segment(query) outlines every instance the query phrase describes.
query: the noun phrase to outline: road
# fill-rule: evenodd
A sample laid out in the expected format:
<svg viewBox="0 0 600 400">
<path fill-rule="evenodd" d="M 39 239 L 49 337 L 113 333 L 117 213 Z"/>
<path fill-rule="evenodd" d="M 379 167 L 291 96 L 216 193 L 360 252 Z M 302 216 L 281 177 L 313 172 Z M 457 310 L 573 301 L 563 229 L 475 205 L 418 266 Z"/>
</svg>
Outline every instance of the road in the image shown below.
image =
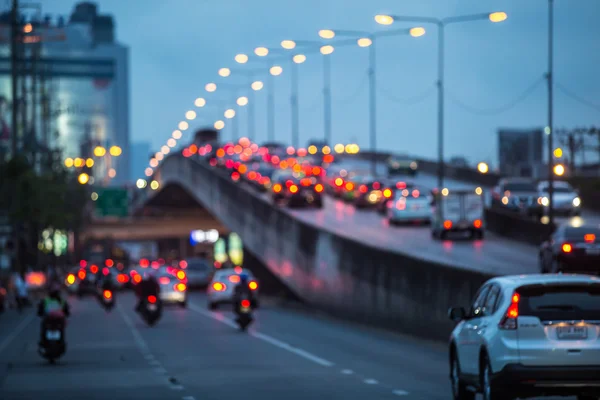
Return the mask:
<svg viewBox="0 0 600 400">
<path fill-rule="evenodd" d="M 73 311 L 67 330 L 68 346 L 67 354 L 54 367 L 48 364 L 36 354 L 39 323 L 32 313 L 19 317 L 12 311 L 0 317 L 2 328 L 0 335 L 0 398 L 7 400 L 153 399 L 168 400 L 235 400 L 245 398 L 266 400 L 286 398 L 291 400 L 320 399 L 368 400 L 397 398 L 431 400 L 450 399 L 446 345 L 337 321 L 302 310 L 279 306 L 266 300 L 248 334 L 239 333 L 233 324 L 231 311 L 223 310 L 213 313 L 208 311 L 204 294 L 191 294 L 189 309 L 167 308 L 162 319 L 154 328 L 148 328 L 133 311 L 134 301 L 132 294 L 123 292 L 117 299 L 119 306 L 107 315 L 93 299 L 71 299 Z"/>
</svg>

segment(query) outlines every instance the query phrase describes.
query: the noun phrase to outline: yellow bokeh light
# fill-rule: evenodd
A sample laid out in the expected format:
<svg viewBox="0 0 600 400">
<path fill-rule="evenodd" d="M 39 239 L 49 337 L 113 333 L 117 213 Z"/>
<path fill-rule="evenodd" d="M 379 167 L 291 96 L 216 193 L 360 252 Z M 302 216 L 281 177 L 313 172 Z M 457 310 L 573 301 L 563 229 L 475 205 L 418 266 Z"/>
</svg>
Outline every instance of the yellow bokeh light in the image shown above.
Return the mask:
<svg viewBox="0 0 600 400">
<path fill-rule="evenodd" d="M 263 57 L 268 55 L 269 53 L 269 52 L 268 48 L 264 47 L 257 47 L 254 51 L 254 53 L 258 56 Z"/>
<path fill-rule="evenodd" d="M 188 110 L 185 115 L 186 119 L 190 120 L 194 120 L 195 119 L 197 115 L 195 111 L 191 110 Z"/>
<path fill-rule="evenodd" d="M 226 77 L 230 76 L 231 72 L 232 71 L 228 68 L 221 68 L 220 70 L 219 68 L 218 74 L 222 77 Z"/>
<path fill-rule="evenodd" d="M 282 74 L 283 70 L 281 66 L 275 65 L 277 66 L 272 66 L 269 71 L 272 76 L 278 76 Z"/>
<path fill-rule="evenodd" d="M 425 28 L 421 27 L 413 27 L 415 28 L 411 28 L 409 32 L 412 37 L 420 37 L 426 34 L 426 32 Z"/>
<path fill-rule="evenodd" d="M 308 148 L 308 153 L 312 155 L 316 154 L 318 150 L 316 146 L 312 145 L 311 144 Z"/>
<path fill-rule="evenodd" d="M 90 158 L 89 157 L 86 161 L 86 165 L 88 168 L 92 168 L 94 165 L 94 160 Z"/>
<path fill-rule="evenodd" d="M 93 192 L 92 191 L 91 196 L 92 201 L 98 201 L 96 200 L 100 197 L 99 196 L 97 192 Z"/>
<path fill-rule="evenodd" d="M 290 40 L 284 40 L 281 42 L 281 46 L 285 49 L 286 49 L 290 50 L 295 48 L 296 47 L 296 43 L 294 41 Z"/>
<path fill-rule="evenodd" d="M 208 92 L 213 92 L 217 90 L 217 85 L 214 83 L 209 83 L 205 85 L 205 90 Z"/>
<path fill-rule="evenodd" d="M 200 108 L 205 106 L 206 104 L 206 100 L 203 98 L 200 97 L 196 99 L 194 103 L 196 107 L 198 107 Z"/>
<path fill-rule="evenodd" d="M 343 153 L 345 148 L 343 144 L 336 144 L 334 147 L 335 152 L 339 154 Z"/>
<path fill-rule="evenodd" d="M 324 45 L 326 46 L 322 46 L 320 49 L 321 54 L 325 55 L 329 55 L 333 53 L 334 51 L 334 47 L 330 45 Z"/>
<path fill-rule="evenodd" d="M 483 192 L 482 188 L 481 187 L 477 187 L 475 190 L 475 191 L 477 195 L 481 195 Z"/>
<path fill-rule="evenodd" d="M 505 21 L 507 18 L 507 14 L 504 12 L 494 12 L 489 15 L 489 19 L 490 21 L 495 23 Z"/>
<path fill-rule="evenodd" d="M 357 43 L 359 47 L 368 47 L 372 45 L 372 40 L 369 38 L 361 38 L 357 40 Z"/>
<path fill-rule="evenodd" d="M 224 129 L 225 125 L 224 121 L 220 120 L 219 120 L 214 123 L 214 128 L 218 130 Z"/>
<path fill-rule="evenodd" d="M 244 106 L 248 104 L 248 98 L 244 96 L 242 96 L 237 99 L 237 104 L 240 106 Z"/>
<path fill-rule="evenodd" d="M 229 119 L 234 118 L 235 114 L 236 116 L 235 110 L 231 109 L 229 109 L 224 112 L 224 114 L 225 118 Z"/>
<path fill-rule="evenodd" d="M 159 187 L 159 183 L 155 180 L 153 180 L 150 185 L 151 189 L 153 190 L 157 190 Z"/>
<path fill-rule="evenodd" d="M 118 146 L 112 146 L 110 149 L 110 155 L 114 157 L 117 157 L 121 155 L 122 153 L 122 149 Z"/>
<path fill-rule="evenodd" d="M 81 173 L 78 177 L 78 182 L 83 185 L 87 184 L 89 181 L 90 176 L 86 173 Z"/>
<path fill-rule="evenodd" d="M 80 168 L 84 166 L 85 162 L 86 161 L 81 158 L 75 158 L 74 162 L 74 166 L 77 168 Z"/>
<path fill-rule="evenodd" d="M 565 167 L 561 164 L 558 164 L 554 166 L 554 171 L 555 175 L 560 176 L 564 175 L 565 171 Z"/>
<path fill-rule="evenodd" d="M 556 158 L 561 158 L 563 156 L 563 152 L 561 148 L 556 148 L 553 153 Z"/>
<path fill-rule="evenodd" d="M 172 137 L 177 140 L 179 140 L 182 136 L 182 132 L 178 130 L 174 130 L 172 134 Z"/>
<path fill-rule="evenodd" d="M 237 63 L 244 64 L 248 62 L 249 57 L 245 54 L 237 54 L 234 59 Z"/>
<path fill-rule="evenodd" d="M 31 23 L 27 23 L 23 28 L 23 32 L 26 33 L 31 33 L 33 31 L 33 27 Z"/>
<path fill-rule="evenodd" d="M 328 146 L 324 146 L 322 149 L 322 153 L 325 155 L 329 155 L 331 152 L 331 148 Z"/>
<path fill-rule="evenodd" d="M 105 148 L 101 146 L 98 146 L 94 148 L 94 155 L 97 157 L 102 157 L 106 154 L 106 150 Z"/>
<path fill-rule="evenodd" d="M 70 168 L 73 167 L 74 163 L 74 159 L 69 157 L 64 160 L 64 164 L 66 168 Z"/>
<path fill-rule="evenodd" d="M 184 131 L 188 129 L 189 128 L 189 124 L 185 121 L 181 121 L 178 125 L 179 130 Z"/>
<path fill-rule="evenodd" d="M 489 169 L 489 168 L 488 164 L 484 162 L 480 162 L 477 166 L 478 171 L 483 174 L 484 174 L 488 173 Z"/>
<path fill-rule="evenodd" d="M 302 54 L 298 54 L 293 56 L 293 62 L 297 64 L 301 64 L 305 62 L 306 60 L 306 56 Z"/>
<path fill-rule="evenodd" d="M 375 16 L 375 20 L 378 24 L 383 25 L 389 25 L 393 24 L 394 20 L 393 17 L 392 17 L 388 15 L 377 15 Z"/>
<path fill-rule="evenodd" d="M 332 39 L 335 37 L 335 33 L 333 30 L 325 29 L 319 31 L 319 36 L 324 39 Z"/>
<path fill-rule="evenodd" d="M 264 84 L 260 81 L 256 81 L 251 84 L 251 88 L 256 91 L 260 91 L 264 86 Z"/>
<path fill-rule="evenodd" d="M 443 196 L 448 196 L 449 194 L 449 189 L 447 188 L 443 188 L 441 192 Z"/>
</svg>

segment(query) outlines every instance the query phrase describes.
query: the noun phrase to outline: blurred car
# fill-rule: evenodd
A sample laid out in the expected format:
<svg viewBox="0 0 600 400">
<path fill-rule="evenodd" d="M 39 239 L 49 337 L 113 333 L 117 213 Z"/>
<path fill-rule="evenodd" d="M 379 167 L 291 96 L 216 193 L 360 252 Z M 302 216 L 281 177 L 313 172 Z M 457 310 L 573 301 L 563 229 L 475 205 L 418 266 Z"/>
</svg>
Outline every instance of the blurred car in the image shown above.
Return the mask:
<svg viewBox="0 0 600 400">
<path fill-rule="evenodd" d="M 431 232 L 432 238 L 445 240 L 451 233 L 468 234 L 471 239 L 483 239 L 485 230 L 484 205 L 484 197 L 481 191 L 473 190 L 449 190 L 445 188 L 440 192 L 435 192 L 432 199 L 433 203 L 431 222 Z"/>
<path fill-rule="evenodd" d="M 371 182 L 374 178 L 370 174 L 363 171 L 349 171 L 343 170 L 341 174 L 344 181 L 340 195 L 341 199 L 348 202 L 354 202 L 357 196 L 358 192 L 358 188 L 360 184 Z"/>
<path fill-rule="evenodd" d="M 157 273 L 157 277 L 160 287 L 160 299 L 166 304 L 176 304 L 184 308 L 187 307 L 187 286 L 185 276 L 185 274 L 179 274 L 180 270 L 171 273 L 164 269 Z"/>
<path fill-rule="evenodd" d="M 319 183 L 315 177 L 298 177 L 297 175 L 303 176 L 303 174 L 296 174 L 286 171 L 278 171 L 278 173 L 274 174 L 272 190 L 272 199 L 274 203 L 278 203 L 282 201 L 289 206 L 304 205 L 313 206 L 321 209 L 323 205 L 323 196 L 324 188 L 323 184 Z"/>
<path fill-rule="evenodd" d="M 552 198 L 553 202 L 552 208 L 555 215 L 577 216 L 581 216 L 581 200 L 577 192 L 568 182 L 560 181 L 553 181 L 553 194 Z M 539 215 L 540 217 L 548 213 L 549 201 L 549 185 L 547 181 L 543 181 L 538 184 L 538 202 L 540 210 Z"/>
<path fill-rule="evenodd" d="M 498 184 L 492 191 L 492 206 L 498 207 L 531 215 L 535 215 L 539 213 L 538 198 L 539 198 L 538 189 L 534 181 L 528 178 L 506 178 L 500 180 Z"/>
<path fill-rule="evenodd" d="M 47 278 L 45 273 L 40 271 L 31 271 L 25 274 L 25 279 L 26 287 L 29 292 L 33 292 L 42 290 L 46 287 Z"/>
<path fill-rule="evenodd" d="M 197 288 L 201 287 L 203 288 L 207 287 L 211 280 L 215 269 L 214 267 L 207 259 L 198 257 L 199 258 L 189 258 L 179 263 L 179 265 L 185 272 L 187 276 L 187 283 L 189 288 Z"/>
<path fill-rule="evenodd" d="M 386 163 L 387 167 L 388 176 L 392 177 L 398 175 L 404 175 L 415 176 L 418 171 L 418 165 L 417 160 L 407 155 L 398 155 L 389 157 Z"/>
<path fill-rule="evenodd" d="M 267 192 L 272 186 L 271 179 L 276 170 L 275 168 L 270 165 L 266 164 L 262 164 L 255 172 L 256 174 L 255 178 L 250 181 L 253 187 L 261 192 Z"/>
<path fill-rule="evenodd" d="M 526 275 L 496 277 L 484 283 L 477 293 L 469 309 L 458 307 L 450 309 L 449 316 L 457 324 L 450 337 L 449 354 L 452 395 L 453 399 L 474 399 L 477 392 L 484 392 L 487 399 L 510 399 L 546 396 L 576 396 L 580 400 L 592 400 L 600 398 L 600 331 L 599 327 L 600 305 L 600 279 L 591 276 L 554 274 L 546 275 Z"/>
<path fill-rule="evenodd" d="M 327 168 L 325 176 L 323 180 L 327 191 L 332 197 L 340 198 L 343 191 L 344 183 L 344 179 L 342 176 L 342 170 L 345 176 L 347 172 L 342 166 L 334 165 Z"/>
<path fill-rule="evenodd" d="M 378 213 L 382 215 L 386 215 L 388 210 L 397 190 L 401 190 L 408 189 L 409 191 L 413 189 L 414 184 L 407 182 L 389 178 L 382 180 L 382 184 L 381 189 L 382 195 L 379 202 L 376 205 L 376 209 Z"/>
<path fill-rule="evenodd" d="M 358 187 L 355 187 L 355 192 L 353 201 L 356 208 L 361 208 L 374 207 L 382 201 L 383 195 L 383 184 L 381 179 L 366 177 L 364 180 L 357 182 Z"/>
<path fill-rule="evenodd" d="M 545 273 L 550 272 L 554 273 L 559 272 L 582 272 L 596 274 L 600 274 L 600 229 L 596 226 L 585 225 L 581 226 L 576 226 L 569 224 L 564 224 L 559 226 L 550 239 L 541 244 L 539 252 L 539 256 L 540 272 Z"/>
<path fill-rule="evenodd" d="M 234 290 L 235 286 L 239 284 L 240 280 L 239 275 L 242 273 L 248 274 L 250 290 L 254 290 L 258 308 L 259 283 L 253 275 L 251 271 L 247 269 L 227 269 L 216 271 L 207 291 L 208 307 L 211 310 L 216 310 L 220 304 L 231 304 L 233 299 Z"/>
<path fill-rule="evenodd" d="M 432 216 L 432 197 L 427 189 L 414 186 L 409 189 L 407 188 L 395 191 L 391 201 L 388 201 L 387 218 L 390 225 L 408 222 L 430 223 Z"/>
</svg>

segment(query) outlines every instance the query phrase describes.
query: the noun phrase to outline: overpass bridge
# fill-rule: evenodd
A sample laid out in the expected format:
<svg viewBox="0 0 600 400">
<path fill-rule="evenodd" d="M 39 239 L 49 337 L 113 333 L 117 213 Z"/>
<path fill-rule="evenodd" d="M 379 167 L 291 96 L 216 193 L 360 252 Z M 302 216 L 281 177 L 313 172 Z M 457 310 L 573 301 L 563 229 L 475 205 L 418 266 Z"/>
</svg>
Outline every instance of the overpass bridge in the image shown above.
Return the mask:
<svg viewBox="0 0 600 400">
<path fill-rule="evenodd" d="M 291 210 L 274 206 L 266 196 L 258 194 L 243 184 L 233 182 L 227 174 L 196 159 L 184 157 L 180 154 L 171 154 L 162 162 L 155 175 L 161 189 L 157 191 L 146 190 L 136 210 L 143 210 L 170 187 L 177 186 L 188 193 L 226 227 L 240 235 L 246 247 L 303 300 L 326 311 L 413 332 L 429 331 L 432 336 L 445 337 L 452 327 L 447 318 L 447 308 L 453 304 L 469 304 L 475 292 L 483 281 L 494 275 L 535 272 L 537 268 L 536 247 L 490 235 L 484 241 L 466 242 L 433 241 L 428 228 L 409 227 L 403 228 L 389 227 L 381 217 L 373 213 L 359 211 L 341 202 L 328 198 L 322 210 Z M 417 179 L 420 184 L 434 186 L 436 177 L 423 172 Z M 475 185 L 447 178 L 448 188 L 475 187 Z"/>
</svg>

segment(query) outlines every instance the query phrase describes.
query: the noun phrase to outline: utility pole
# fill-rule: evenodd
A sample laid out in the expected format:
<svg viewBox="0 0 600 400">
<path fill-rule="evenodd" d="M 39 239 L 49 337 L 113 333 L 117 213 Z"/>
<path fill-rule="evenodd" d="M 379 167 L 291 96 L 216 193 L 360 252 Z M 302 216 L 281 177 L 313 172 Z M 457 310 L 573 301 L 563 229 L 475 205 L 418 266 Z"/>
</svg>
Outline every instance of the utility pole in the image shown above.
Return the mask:
<svg viewBox="0 0 600 400">
<path fill-rule="evenodd" d="M 12 0 L 11 19 L 11 41 L 10 45 L 11 51 L 11 75 L 12 117 L 11 135 L 12 157 L 16 157 L 18 150 L 18 81 L 19 66 L 18 59 L 19 27 L 18 20 L 18 0 Z"/>
</svg>

